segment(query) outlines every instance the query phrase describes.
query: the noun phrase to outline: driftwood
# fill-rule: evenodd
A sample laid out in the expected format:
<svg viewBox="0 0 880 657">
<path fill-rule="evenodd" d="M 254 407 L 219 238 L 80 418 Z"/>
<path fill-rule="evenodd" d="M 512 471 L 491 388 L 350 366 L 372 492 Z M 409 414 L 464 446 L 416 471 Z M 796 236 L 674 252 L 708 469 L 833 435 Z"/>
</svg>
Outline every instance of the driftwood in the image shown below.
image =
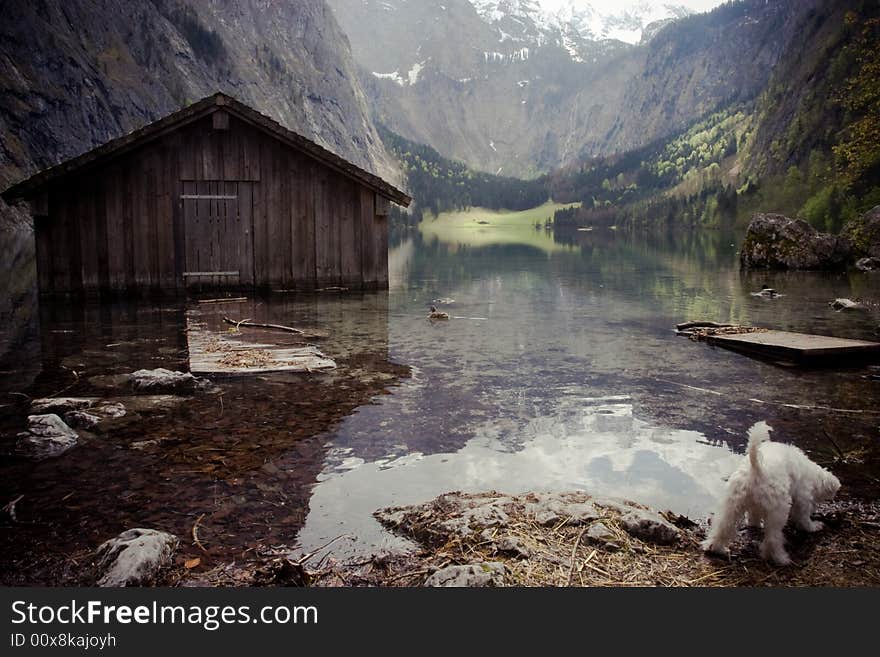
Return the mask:
<svg viewBox="0 0 880 657">
<path fill-rule="evenodd" d="M 197 519 L 193 525 L 191 531 L 192 536 L 194 544 L 200 549 L 207 554 L 207 550 L 201 542 L 198 535 L 198 528 L 205 515 L 203 512 Z"/>
<path fill-rule="evenodd" d="M 17 503 L 25 496 L 23 495 L 19 495 L 7 504 L 2 508 L 2 512 L 13 522 L 18 522 L 15 508 Z"/>
<path fill-rule="evenodd" d="M 300 335 L 306 335 L 306 331 L 296 328 L 273 324 L 255 323 L 248 320 L 235 321 L 227 317 L 223 317 L 224 322 L 240 327 L 260 328 L 284 331 L 294 333 Z"/>
<path fill-rule="evenodd" d="M 198 301 L 199 304 L 212 304 L 219 303 L 238 302 L 247 301 L 247 297 L 236 297 L 232 298 L 226 298 L 206 299 Z"/>
<path fill-rule="evenodd" d="M 728 328 L 734 326 L 731 324 L 719 323 L 708 321 L 690 321 L 688 322 L 680 323 L 676 325 L 676 329 L 679 331 L 695 328 Z"/>
</svg>

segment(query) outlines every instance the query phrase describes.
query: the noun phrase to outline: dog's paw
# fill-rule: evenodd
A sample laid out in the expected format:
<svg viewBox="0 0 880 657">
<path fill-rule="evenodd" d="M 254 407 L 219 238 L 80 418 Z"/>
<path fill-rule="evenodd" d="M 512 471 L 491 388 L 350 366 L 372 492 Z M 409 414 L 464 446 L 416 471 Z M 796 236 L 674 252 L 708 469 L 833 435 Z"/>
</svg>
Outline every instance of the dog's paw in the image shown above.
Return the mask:
<svg viewBox="0 0 880 657">
<path fill-rule="evenodd" d="M 771 560 L 776 564 L 780 566 L 787 566 L 792 563 L 791 559 L 788 554 L 783 552 L 784 553 L 772 555 Z"/>
<path fill-rule="evenodd" d="M 791 559 L 785 550 L 777 546 L 771 546 L 766 544 L 762 544 L 759 552 L 763 559 L 771 561 L 780 566 L 787 566 L 791 564 Z"/>
</svg>

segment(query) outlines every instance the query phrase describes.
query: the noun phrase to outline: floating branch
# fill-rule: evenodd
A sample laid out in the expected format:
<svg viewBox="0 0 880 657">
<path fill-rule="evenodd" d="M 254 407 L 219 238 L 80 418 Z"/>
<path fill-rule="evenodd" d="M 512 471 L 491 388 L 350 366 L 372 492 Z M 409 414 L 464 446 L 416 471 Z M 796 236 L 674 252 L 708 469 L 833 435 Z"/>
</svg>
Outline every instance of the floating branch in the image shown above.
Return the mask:
<svg viewBox="0 0 880 657">
<path fill-rule="evenodd" d="M 297 328 L 273 324 L 254 323 L 247 320 L 235 321 L 227 317 L 222 318 L 226 323 L 234 325 L 238 327 L 262 328 L 289 332 L 301 335 L 306 335 L 306 331 Z"/>
</svg>

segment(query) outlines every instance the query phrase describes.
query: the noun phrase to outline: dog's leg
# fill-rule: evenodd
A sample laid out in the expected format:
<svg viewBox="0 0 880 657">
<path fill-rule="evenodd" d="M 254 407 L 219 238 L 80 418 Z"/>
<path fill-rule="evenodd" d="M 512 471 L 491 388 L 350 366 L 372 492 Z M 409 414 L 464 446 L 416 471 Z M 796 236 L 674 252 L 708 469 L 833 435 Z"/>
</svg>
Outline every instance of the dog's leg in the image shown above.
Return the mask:
<svg viewBox="0 0 880 657">
<path fill-rule="evenodd" d="M 791 560 L 784 547 L 783 529 L 788 519 L 791 503 L 786 503 L 768 509 L 764 519 L 764 538 L 760 548 L 762 558 L 769 559 L 782 566 L 789 565 Z"/>
<path fill-rule="evenodd" d="M 813 533 L 822 530 L 824 527 L 823 523 L 811 520 L 812 503 L 811 501 L 800 499 L 795 499 L 791 512 L 791 517 L 797 527 L 807 532 Z"/>
</svg>

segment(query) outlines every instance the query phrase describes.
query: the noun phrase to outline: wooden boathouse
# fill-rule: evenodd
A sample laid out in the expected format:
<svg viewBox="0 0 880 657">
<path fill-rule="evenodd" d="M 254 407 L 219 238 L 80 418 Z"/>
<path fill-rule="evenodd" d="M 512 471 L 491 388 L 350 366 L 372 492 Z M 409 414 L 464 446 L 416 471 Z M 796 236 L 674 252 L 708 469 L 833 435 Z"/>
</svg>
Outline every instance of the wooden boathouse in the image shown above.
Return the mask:
<svg viewBox="0 0 880 657">
<path fill-rule="evenodd" d="M 225 94 L 217 93 L 151 124 L 33 176 L 2 193 L 6 203 L 28 200 L 33 215 L 39 288 L 45 294 L 183 292 L 194 287 L 309 290 L 337 286 L 352 289 L 387 288 L 388 213 L 391 202 L 407 207 L 412 199 L 402 191 Z"/>
</svg>

